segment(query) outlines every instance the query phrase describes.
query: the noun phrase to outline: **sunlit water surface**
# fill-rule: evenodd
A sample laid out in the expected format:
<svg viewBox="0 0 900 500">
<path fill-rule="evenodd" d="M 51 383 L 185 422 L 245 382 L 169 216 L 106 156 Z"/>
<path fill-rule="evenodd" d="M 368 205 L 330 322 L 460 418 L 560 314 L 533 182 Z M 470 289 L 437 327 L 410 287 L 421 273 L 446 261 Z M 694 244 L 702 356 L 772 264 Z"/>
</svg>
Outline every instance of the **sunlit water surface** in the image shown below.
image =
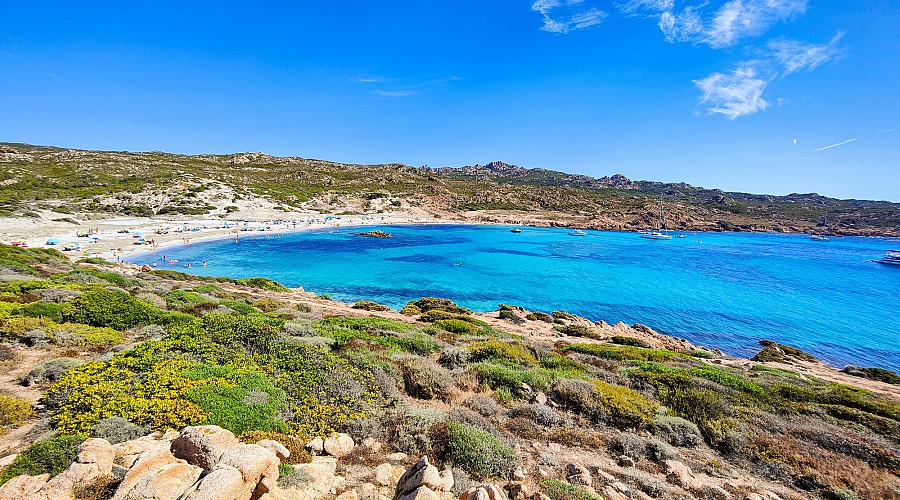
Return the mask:
<svg viewBox="0 0 900 500">
<path fill-rule="evenodd" d="M 759 339 L 769 339 L 799 347 L 836 366 L 851 364 L 900 370 L 900 269 L 872 263 L 889 249 L 900 247 L 900 242 L 879 238 L 844 237 L 827 242 L 811 241 L 808 236 L 740 233 L 687 233 L 687 237 L 663 241 L 644 240 L 634 233 L 588 231 L 585 237 L 570 236 L 568 230 L 527 228 L 512 234 L 507 226 L 433 225 L 370 226 L 393 234 L 393 238 L 381 239 L 358 236 L 359 228 L 340 228 L 291 233 L 242 233 L 238 242 L 228 239 L 186 245 L 133 259 L 139 264 L 157 261 L 158 268 L 234 278 L 264 276 L 292 287 L 298 286 L 345 301 L 369 299 L 397 308 L 422 296 L 446 297 L 477 311 L 495 310 L 500 302 L 546 311 L 564 310 L 596 320 L 646 324 L 660 331 L 744 357 L 757 352 Z M 162 253 L 180 262 L 172 265 L 161 262 Z"/>
</svg>

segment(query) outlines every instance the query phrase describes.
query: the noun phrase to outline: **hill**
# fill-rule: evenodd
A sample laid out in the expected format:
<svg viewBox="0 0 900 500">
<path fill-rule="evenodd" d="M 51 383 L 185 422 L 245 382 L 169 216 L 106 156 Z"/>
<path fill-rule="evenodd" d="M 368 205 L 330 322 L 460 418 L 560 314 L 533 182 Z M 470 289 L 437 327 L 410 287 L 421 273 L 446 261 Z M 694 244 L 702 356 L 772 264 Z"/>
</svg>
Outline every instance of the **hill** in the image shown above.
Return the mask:
<svg viewBox="0 0 900 500">
<path fill-rule="evenodd" d="M 260 153 L 191 156 L 157 152 L 100 152 L 0 142 L 0 216 L 37 216 L 41 211 L 53 214 L 154 216 L 175 215 L 222 215 L 241 211 L 244 205 L 265 203 L 285 213 L 309 211 L 338 214 L 377 214 L 385 211 L 419 213 L 443 217 L 522 224 L 575 226 L 595 229 L 634 230 L 656 226 L 659 198 L 662 194 L 666 224 L 670 229 L 808 232 L 842 235 L 900 235 L 900 204 L 882 201 L 840 200 L 807 193 L 776 196 L 728 192 L 680 183 L 633 181 L 620 174 L 598 178 L 543 169 L 529 169 L 500 162 L 456 168 L 417 168 L 401 164 L 357 165 L 294 157 L 275 157 Z"/>
</svg>

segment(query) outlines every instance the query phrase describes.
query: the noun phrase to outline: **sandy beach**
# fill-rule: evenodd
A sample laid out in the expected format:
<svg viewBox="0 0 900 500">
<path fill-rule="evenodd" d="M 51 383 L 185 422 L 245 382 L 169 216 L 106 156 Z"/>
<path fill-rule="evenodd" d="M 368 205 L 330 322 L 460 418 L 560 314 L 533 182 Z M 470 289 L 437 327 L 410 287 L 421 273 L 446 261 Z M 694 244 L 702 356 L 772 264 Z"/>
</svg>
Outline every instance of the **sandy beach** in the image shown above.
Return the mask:
<svg viewBox="0 0 900 500">
<path fill-rule="evenodd" d="M 7 244 L 23 244 L 30 248 L 51 248 L 59 250 L 72 259 L 99 257 L 110 261 L 129 262 L 137 255 L 165 250 L 176 246 L 226 238 L 244 238 L 326 228 L 394 224 L 447 224 L 472 222 L 418 216 L 400 213 L 372 215 L 334 216 L 311 213 L 281 214 L 268 217 L 217 219 L 207 217 L 147 218 L 140 217 L 78 220 L 79 225 L 42 218 L 37 219 L 15 218 L 0 218 L 0 242 Z"/>
</svg>

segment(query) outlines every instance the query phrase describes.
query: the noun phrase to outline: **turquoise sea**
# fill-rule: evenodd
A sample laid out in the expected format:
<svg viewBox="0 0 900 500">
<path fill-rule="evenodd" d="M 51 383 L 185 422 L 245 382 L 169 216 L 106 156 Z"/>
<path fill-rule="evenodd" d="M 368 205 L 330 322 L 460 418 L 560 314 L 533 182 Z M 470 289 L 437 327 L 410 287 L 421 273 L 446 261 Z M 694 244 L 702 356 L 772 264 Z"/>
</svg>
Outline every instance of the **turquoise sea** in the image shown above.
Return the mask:
<svg viewBox="0 0 900 500">
<path fill-rule="evenodd" d="M 740 233 L 686 233 L 688 237 L 662 241 L 643 239 L 636 233 L 588 231 L 585 237 L 570 236 L 567 229 L 523 228 L 523 233 L 511 233 L 508 226 L 436 225 L 402 225 L 335 228 L 293 233 L 242 233 L 238 242 L 228 239 L 185 245 L 132 259 L 139 264 L 157 261 L 158 268 L 234 278 L 262 276 L 346 301 L 370 299 L 399 309 L 409 300 L 425 296 L 447 297 L 477 311 L 495 310 L 500 302 L 545 311 L 564 310 L 596 320 L 646 324 L 657 330 L 735 355 L 750 356 L 759 349 L 758 340 L 769 339 L 796 346 L 837 367 L 851 364 L 900 370 L 900 270 L 870 262 L 900 244 L 897 240 L 855 237 L 834 238 L 829 242 L 811 241 L 808 236 Z M 358 236 L 357 231 L 374 229 L 391 232 L 394 238 L 380 239 Z M 172 265 L 161 262 L 162 253 L 180 262 Z"/>
</svg>

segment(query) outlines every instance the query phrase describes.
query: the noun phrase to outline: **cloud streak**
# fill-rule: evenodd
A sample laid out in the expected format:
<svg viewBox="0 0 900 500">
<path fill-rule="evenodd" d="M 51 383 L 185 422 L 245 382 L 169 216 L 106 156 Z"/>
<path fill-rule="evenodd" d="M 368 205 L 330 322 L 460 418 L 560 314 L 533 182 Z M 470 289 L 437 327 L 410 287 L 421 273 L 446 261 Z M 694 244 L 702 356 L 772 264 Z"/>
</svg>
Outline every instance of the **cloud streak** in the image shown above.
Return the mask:
<svg viewBox="0 0 900 500">
<path fill-rule="evenodd" d="M 567 34 L 571 32 L 588 28 L 601 24 L 607 16 L 606 12 L 592 6 L 585 0 L 535 0 L 531 6 L 531 10 L 540 13 L 543 18 L 542 30 L 558 34 Z"/>
<path fill-rule="evenodd" d="M 823 151 L 841 146 L 854 142 L 861 138 L 857 137 L 853 138 L 838 143 L 832 144 L 827 146 L 812 150 L 813 153 Z"/>
<path fill-rule="evenodd" d="M 411 78 L 402 79 L 396 78 L 387 78 L 366 76 L 353 78 L 350 81 L 369 86 L 379 86 L 383 87 L 372 91 L 372 94 L 383 97 L 404 97 L 413 96 L 432 89 L 441 87 L 454 82 L 462 80 L 462 78 L 454 76 L 424 80 Z"/>
</svg>

